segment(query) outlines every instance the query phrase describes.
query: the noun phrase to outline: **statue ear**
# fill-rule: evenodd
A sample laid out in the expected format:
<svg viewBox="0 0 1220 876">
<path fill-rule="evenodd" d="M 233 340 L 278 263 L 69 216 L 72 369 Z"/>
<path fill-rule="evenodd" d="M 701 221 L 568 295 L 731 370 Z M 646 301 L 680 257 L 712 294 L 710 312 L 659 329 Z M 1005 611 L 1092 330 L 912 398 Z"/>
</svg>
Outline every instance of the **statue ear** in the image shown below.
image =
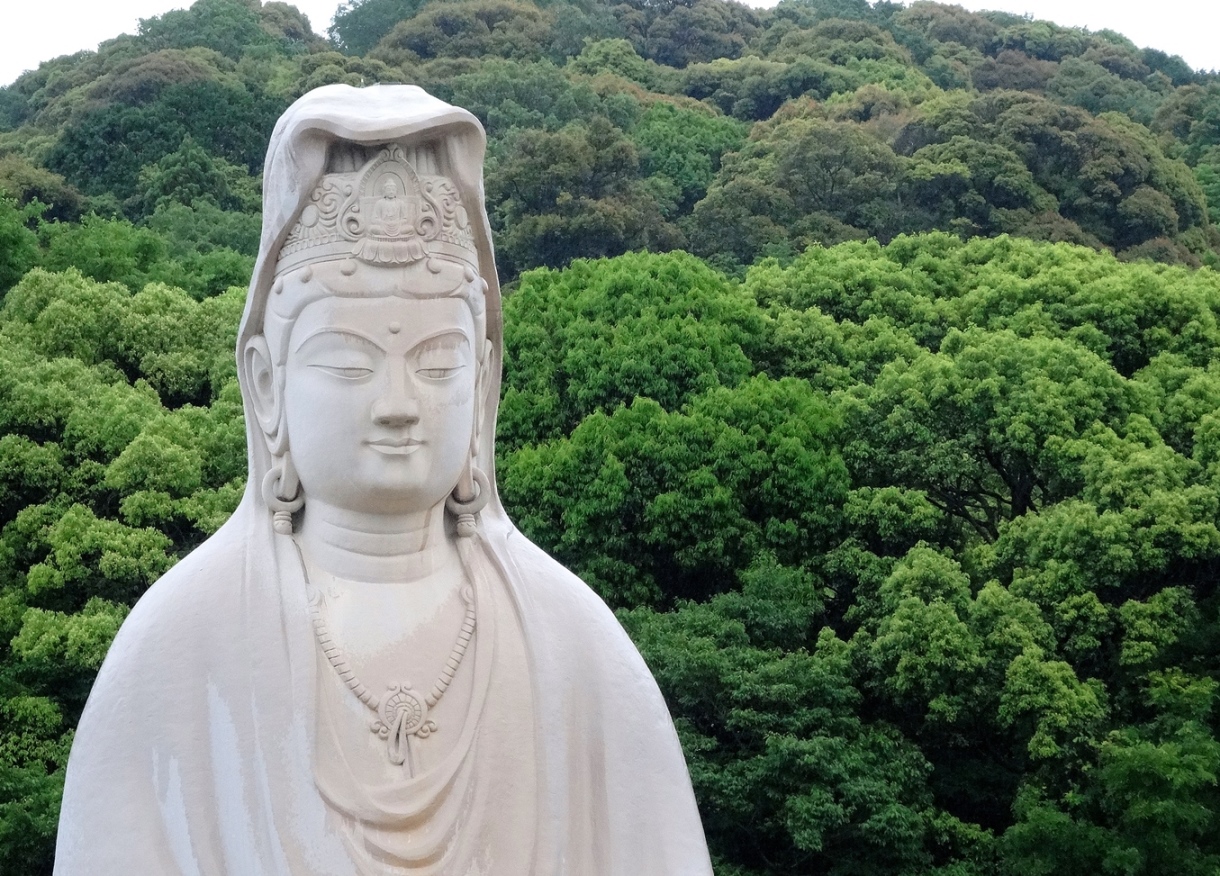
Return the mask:
<svg viewBox="0 0 1220 876">
<path fill-rule="evenodd" d="M 260 335 L 250 339 L 246 345 L 244 353 L 246 372 L 250 381 L 250 394 L 255 408 L 254 413 L 270 445 L 279 445 L 282 420 L 282 395 L 280 383 L 277 379 L 266 338 Z M 277 447 L 271 446 L 272 453 L 277 452 Z"/>
</svg>

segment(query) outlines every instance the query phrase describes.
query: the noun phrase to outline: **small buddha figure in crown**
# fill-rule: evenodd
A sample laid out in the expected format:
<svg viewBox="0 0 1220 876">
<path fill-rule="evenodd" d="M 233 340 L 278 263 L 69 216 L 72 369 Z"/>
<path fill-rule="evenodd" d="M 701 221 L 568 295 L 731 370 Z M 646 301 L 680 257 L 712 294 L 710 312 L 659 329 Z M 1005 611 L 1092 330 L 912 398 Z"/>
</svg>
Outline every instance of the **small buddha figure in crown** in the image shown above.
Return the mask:
<svg viewBox="0 0 1220 876">
<path fill-rule="evenodd" d="M 376 236 L 392 238 L 402 235 L 411 226 L 411 222 L 408 204 L 399 197 L 397 182 L 392 178 L 386 179 L 382 187 L 382 198 L 376 202 L 373 214 L 373 221 L 370 227 L 370 233 Z"/>
<path fill-rule="evenodd" d="M 297 100 L 275 127 L 265 172 L 264 234 L 236 347 L 250 452 L 247 491 L 229 522 L 147 591 L 120 630 L 81 718 L 68 767 L 55 870 L 58 875 L 219 874 L 494 876 L 711 876 L 710 863 L 679 741 L 653 678 L 615 618 L 588 587 L 517 532 L 499 500 L 494 476 L 494 428 L 503 350 L 500 299 L 481 177 L 485 138 L 477 119 L 410 86 L 326 86 Z"/>
</svg>

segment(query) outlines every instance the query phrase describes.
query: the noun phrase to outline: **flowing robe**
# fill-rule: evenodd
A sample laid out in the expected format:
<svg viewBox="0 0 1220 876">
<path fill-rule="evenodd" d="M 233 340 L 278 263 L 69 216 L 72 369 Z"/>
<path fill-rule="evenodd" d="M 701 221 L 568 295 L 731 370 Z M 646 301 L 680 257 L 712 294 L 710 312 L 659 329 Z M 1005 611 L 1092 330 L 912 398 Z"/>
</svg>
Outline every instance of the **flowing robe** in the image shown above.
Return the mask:
<svg viewBox="0 0 1220 876">
<path fill-rule="evenodd" d="M 337 874 L 378 873 L 616 876 L 710 874 L 707 852 L 680 746 L 663 700 L 641 657 L 597 595 L 501 519 L 484 525 L 491 596 L 483 596 L 474 671 L 488 673 L 484 703 L 473 705 L 461 741 L 446 762 L 397 788 L 381 788 L 356 807 L 366 822 L 418 856 L 414 864 L 387 864 L 353 852 L 350 825 L 320 791 L 319 776 L 334 774 L 334 764 L 318 764 L 317 647 L 311 628 L 304 579 L 285 537 L 273 534 L 267 513 L 248 497 L 227 525 L 152 587 L 131 613 L 105 661 L 78 730 L 68 773 L 55 873 L 106 876 L 133 874 Z M 514 696 L 520 669 L 528 674 L 529 697 Z"/>
</svg>

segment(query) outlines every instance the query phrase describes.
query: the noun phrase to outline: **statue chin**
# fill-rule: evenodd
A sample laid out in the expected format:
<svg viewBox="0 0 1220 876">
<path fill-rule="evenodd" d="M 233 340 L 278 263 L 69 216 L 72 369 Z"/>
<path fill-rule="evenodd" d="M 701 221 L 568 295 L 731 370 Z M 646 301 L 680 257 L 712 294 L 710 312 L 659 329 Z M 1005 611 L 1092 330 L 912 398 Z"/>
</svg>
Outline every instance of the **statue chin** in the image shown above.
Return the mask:
<svg viewBox="0 0 1220 876">
<path fill-rule="evenodd" d="M 56 857 L 56 874 L 454 874 L 709 875 L 710 862 L 680 745 L 656 683 L 614 616 L 589 588 L 515 529 L 498 499 L 494 477 L 494 427 L 502 354 L 499 292 L 482 189 L 483 132 L 474 116 L 409 86 L 327 86 L 303 96 L 284 114 L 270 144 L 264 186 L 264 234 L 237 343 L 250 455 L 246 494 L 229 522 L 147 591 L 116 636 L 82 717 L 69 760 Z"/>
</svg>

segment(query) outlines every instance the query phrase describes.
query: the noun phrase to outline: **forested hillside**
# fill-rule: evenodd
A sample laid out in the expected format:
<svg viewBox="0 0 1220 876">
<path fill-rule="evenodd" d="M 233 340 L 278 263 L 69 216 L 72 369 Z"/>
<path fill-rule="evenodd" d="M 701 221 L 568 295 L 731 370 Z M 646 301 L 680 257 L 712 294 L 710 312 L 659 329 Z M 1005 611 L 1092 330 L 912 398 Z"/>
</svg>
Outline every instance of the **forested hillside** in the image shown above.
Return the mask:
<svg viewBox="0 0 1220 876">
<path fill-rule="evenodd" d="M 351 0 L 324 37 L 289 4 L 254 0 L 201 0 L 87 52 L 47 62 L 0 92 L 0 874 L 49 874 L 63 773 L 75 723 L 115 629 L 147 586 L 222 523 L 244 489 L 244 430 L 232 349 L 258 236 L 261 161 L 274 120 L 300 94 L 323 83 L 413 82 L 476 113 L 488 130 L 487 192 L 506 295 L 506 373 L 499 431 L 500 489 L 520 528 L 587 580 L 617 611 L 656 675 L 678 723 L 719 876 L 974 876 L 1071 873 L 1212 875 L 1220 870 L 1220 593 L 1220 231 L 1220 78 L 1122 37 L 935 3 L 787 0 L 766 12 L 719 0 Z"/>
</svg>

